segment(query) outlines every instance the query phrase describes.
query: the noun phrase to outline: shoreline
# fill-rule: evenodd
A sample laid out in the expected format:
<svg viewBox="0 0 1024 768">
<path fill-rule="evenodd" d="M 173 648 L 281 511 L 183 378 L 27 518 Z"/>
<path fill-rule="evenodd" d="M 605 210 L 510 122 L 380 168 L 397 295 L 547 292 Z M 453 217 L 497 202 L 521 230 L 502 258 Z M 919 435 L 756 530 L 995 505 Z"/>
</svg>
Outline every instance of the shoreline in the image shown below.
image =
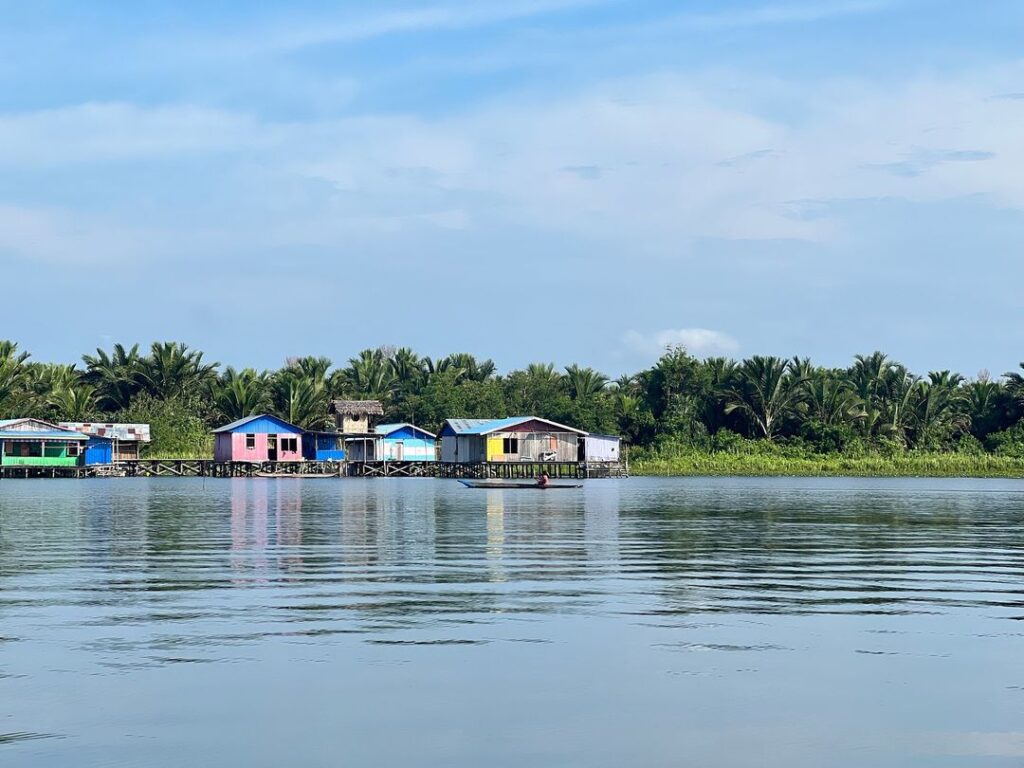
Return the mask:
<svg viewBox="0 0 1024 768">
<path fill-rule="evenodd" d="M 1024 479 L 1024 459 L 990 455 L 944 454 L 936 453 L 916 454 L 910 453 L 891 457 L 876 455 L 856 457 L 838 455 L 804 456 L 800 457 L 773 455 L 723 453 L 682 454 L 665 457 L 645 457 L 630 460 L 630 475 L 638 477 L 674 476 L 679 477 L 869 477 L 885 478 L 914 477 L 951 478 Z"/>
</svg>

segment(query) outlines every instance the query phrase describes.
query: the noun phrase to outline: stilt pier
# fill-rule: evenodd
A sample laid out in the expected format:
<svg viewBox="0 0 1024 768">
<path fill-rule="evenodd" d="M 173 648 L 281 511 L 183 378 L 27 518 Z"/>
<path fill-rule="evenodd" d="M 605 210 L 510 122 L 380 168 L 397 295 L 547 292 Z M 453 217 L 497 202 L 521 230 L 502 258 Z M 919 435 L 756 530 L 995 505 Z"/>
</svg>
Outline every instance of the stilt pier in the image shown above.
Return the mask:
<svg viewBox="0 0 1024 768">
<path fill-rule="evenodd" d="M 31 478 L 143 477 L 254 477 L 262 475 L 315 476 L 334 475 L 340 477 L 416 477 L 486 479 L 535 479 L 545 472 L 552 478 L 569 478 L 574 479 L 628 477 L 629 471 L 627 462 L 499 462 L 457 463 L 414 461 L 358 461 L 219 462 L 205 459 L 139 459 L 120 462 L 116 464 L 61 467 L 0 466 L 0 479 Z"/>
</svg>

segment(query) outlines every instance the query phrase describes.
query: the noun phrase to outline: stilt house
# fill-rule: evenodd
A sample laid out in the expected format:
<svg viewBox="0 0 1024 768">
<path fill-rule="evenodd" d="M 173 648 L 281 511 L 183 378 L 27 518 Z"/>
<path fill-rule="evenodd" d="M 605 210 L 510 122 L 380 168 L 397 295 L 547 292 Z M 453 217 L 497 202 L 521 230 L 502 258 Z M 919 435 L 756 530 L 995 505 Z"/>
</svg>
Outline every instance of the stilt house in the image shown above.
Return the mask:
<svg viewBox="0 0 1024 768">
<path fill-rule="evenodd" d="M 212 431 L 215 437 L 214 460 L 220 462 L 250 462 L 303 461 L 303 430 L 277 417 L 263 414 L 246 417 Z"/>
<path fill-rule="evenodd" d="M 150 425 L 143 424 L 74 422 L 58 422 L 61 428 L 77 431 L 89 437 L 83 453 L 83 465 L 99 465 L 138 460 L 140 456 L 142 444 L 151 442 Z"/>
<path fill-rule="evenodd" d="M 516 462 L 575 462 L 579 460 L 581 439 L 588 434 L 581 430 L 537 417 L 524 416 L 501 419 L 448 419 L 440 432 L 441 461 L 448 463 Z"/>
<path fill-rule="evenodd" d="M 31 418 L 0 420 L 0 465 L 7 467 L 17 466 L 32 467 L 73 467 L 79 464 L 82 447 L 89 439 L 78 431 L 64 429 L 47 421 Z"/>
<path fill-rule="evenodd" d="M 411 423 L 377 425 L 372 436 L 354 436 L 346 439 L 347 452 L 350 461 L 399 461 L 432 462 L 437 460 L 436 435 Z"/>
</svg>

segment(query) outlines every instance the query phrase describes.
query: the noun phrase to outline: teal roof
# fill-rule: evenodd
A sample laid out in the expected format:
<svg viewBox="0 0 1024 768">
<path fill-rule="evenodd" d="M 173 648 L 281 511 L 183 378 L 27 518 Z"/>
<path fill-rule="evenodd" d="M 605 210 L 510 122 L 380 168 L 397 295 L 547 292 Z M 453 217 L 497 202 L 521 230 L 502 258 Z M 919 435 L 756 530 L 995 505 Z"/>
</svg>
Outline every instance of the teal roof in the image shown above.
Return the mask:
<svg viewBox="0 0 1024 768">
<path fill-rule="evenodd" d="M 88 436 L 73 430 L 66 430 L 44 421 L 32 418 L 19 418 L 15 419 L 0 419 L 0 439 L 19 440 L 44 440 L 48 439 L 71 440 L 89 440 Z M 44 427 L 40 429 L 26 430 L 16 430 L 7 428 L 25 422 L 33 422 Z"/>
</svg>

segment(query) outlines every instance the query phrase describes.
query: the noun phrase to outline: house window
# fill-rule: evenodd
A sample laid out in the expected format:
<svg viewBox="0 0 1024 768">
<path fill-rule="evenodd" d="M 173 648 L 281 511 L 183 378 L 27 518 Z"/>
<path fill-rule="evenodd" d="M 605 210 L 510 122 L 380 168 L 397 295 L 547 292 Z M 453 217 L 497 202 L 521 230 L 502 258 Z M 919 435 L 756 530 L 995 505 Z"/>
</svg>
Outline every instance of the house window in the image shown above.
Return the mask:
<svg viewBox="0 0 1024 768">
<path fill-rule="evenodd" d="M 515 437 L 507 437 L 503 439 L 503 454 L 507 455 L 512 454 L 518 454 L 519 450 L 518 442 L 520 441 Z"/>
<path fill-rule="evenodd" d="M 245 439 L 245 444 L 246 450 L 254 450 L 256 445 L 256 434 L 246 434 Z"/>
<path fill-rule="evenodd" d="M 284 452 L 296 452 L 298 443 L 297 438 L 293 437 L 291 438 L 281 438 L 281 450 Z"/>
</svg>

